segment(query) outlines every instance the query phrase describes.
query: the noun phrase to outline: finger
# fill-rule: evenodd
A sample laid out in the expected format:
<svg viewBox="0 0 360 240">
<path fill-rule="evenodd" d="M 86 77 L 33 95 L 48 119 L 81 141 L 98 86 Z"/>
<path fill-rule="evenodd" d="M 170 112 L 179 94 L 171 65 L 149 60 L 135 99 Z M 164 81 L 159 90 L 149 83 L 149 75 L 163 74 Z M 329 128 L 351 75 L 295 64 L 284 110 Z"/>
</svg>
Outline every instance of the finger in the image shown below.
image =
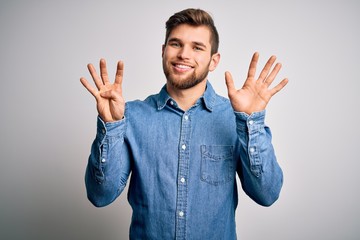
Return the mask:
<svg viewBox="0 0 360 240">
<path fill-rule="evenodd" d="M 228 91 L 228 93 L 229 95 L 233 93 L 235 91 L 236 91 L 235 85 L 231 74 L 230 72 L 226 71 L 225 74 L 225 80 Z"/>
<path fill-rule="evenodd" d="M 267 86 L 271 85 L 271 84 L 274 80 L 280 70 L 282 66 L 281 63 L 277 63 L 274 68 L 269 75 L 264 81 L 264 82 Z"/>
<path fill-rule="evenodd" d="M 122 61 L 118 61 L 116 74 L 115 79 L 115 83 L 120 85 L 121 87 L 123 78 L 124 65 Z"/>
<path fill-rule="evenodd" d="M 104 98 L 109 99 L 115 100 L 115 101 L 119 99 L 120 97 L 116 91 L 110 90 L 109 91 L 105 91 L 100 93 L 100 96 Z"/>
<path fill-rule="evenodd" d="M 248 78 L 253 78 L 255 77 L 257 65 L 259 57 L 259 53 L 257 52 L 256 51 L 253 55 L 253 56 L 250 63 L 248 74 Z"/>
<path fill-rule="evenodd" d="M 275 95 L 277 93 L 286 86 L 289 80 L 286 78 L 284 79 L 270 91 L 271 96 Z"/>
<path fill-rule="evenodd" d="M 84 78 L 82 78 L 84 77 L 80 78 L 80 81 L 85 88 L 95 97 L 96 97 L 98 91 L 90 85 L 88 81 Z"/>
<path fill-rule="evenodd" d="M 267 76 L 270 71 L 270 70 L 276 59 L 276 56 L 272 55 L 274 56 L 271 56 L 265 65 L 259 76 L 258 80 L 262 82 L 266 79 Z"/>
<path fill-rule="evenodd" d="M 102 58 L 101 60 L 100 58 L 100 71 L 101 77 L 103 84 L 105 84 L 109 83 L 109 81 L 107 69 L 106 64 L 106 60 Z"/>
<path fill-rule="evenodd" d="M 92 64 L 88 64 L 87 66 L 90 73 L 97 88 L 98 89 L 100 89 L 103 85 L 103 84 L 96 72 L 95 68 Z"/>
</svg>

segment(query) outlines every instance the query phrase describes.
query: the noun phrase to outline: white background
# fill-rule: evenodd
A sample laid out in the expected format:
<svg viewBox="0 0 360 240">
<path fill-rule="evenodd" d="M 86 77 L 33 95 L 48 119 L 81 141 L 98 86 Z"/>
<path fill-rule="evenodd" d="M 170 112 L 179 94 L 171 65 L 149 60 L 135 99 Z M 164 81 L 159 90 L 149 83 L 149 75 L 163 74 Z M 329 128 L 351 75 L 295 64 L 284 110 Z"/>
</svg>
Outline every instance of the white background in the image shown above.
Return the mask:
<svg viewBox="0 0 360 240">
<path fill-rule="evenodd" d="M 110 206 L 99 209 L 92 206 L 85 196 L 84 173 L 92 141 L 95 137 L 96 123 L 95 101 L 79 82 L 81 75 L 91 80 L 85 64 L 91 62 L 97 66 L 101 57 L 107 58 L 110 74 L 115 74 L 116 60 L 125 61 L 124 94 L 127 100 L 144 99 L 147 95 L 158 92 L 165 82 L 161 65 L 161 48 L 165 34 L 165 21 L 174 13 L 188 7 L 203 8 L 212 14 L 220 35 L 220 51 L 222 58 L 217 70 L 208 77 L 219 94 L 227 96 L 223 72 L 230 70 L 240 87 L 245 78 L 252 53 L 259 50 L 262 65 L 274 53 L 284 65 L 277 81 L 285 77 L 290 79 L 288 86 L 273 99 L 268 107 L 266 123 L 272 128 L 274 147 L 286 177 L 280 198 L 270 209 L 254 204 L 239 188 L 240 196 L 236 217 L 238 237 L 246 240 L 269 239 L 356 239 L 360 236 L 359 139 L 359 107 L 360 5 L 358 1 L 343 0 L 317 1 L 199 1 L 94 1 L 37 1 L 1 0 L 0 5 L 0 175 L 0 239 L 127 239 L 131 213 L 125 193 Z"/>
</svg>

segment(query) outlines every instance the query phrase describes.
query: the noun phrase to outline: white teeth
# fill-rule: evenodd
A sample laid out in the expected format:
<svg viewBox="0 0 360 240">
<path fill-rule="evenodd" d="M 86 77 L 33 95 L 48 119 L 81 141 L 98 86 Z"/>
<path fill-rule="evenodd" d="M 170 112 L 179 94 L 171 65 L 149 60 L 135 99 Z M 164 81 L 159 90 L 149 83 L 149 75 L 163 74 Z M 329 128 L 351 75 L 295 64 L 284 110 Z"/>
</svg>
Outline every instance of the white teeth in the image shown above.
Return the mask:
<svg viewBox="0 0 360 240">
<path fill-rule="evenodd" d="M 183 69 L 190 69 L 191 67 L 190 66 L 182 65 L 178 65 L 177 63 L 176 67 Z"/>
</svg>

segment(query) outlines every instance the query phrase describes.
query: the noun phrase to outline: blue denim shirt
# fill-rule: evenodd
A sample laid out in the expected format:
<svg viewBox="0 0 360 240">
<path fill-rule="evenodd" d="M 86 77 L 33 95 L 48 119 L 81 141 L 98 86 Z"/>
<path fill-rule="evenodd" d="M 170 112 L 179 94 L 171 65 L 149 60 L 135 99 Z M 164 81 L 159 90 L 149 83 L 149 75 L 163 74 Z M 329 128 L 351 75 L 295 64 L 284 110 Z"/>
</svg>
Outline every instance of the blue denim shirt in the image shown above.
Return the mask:
<svg viewBox="0 0 360 240">
<path fill-rule="evenodd" d="M 265 111 L 249 114 L 234 112 L 229 101 L 215 93 L 209 81 L 204 95 L 187 111 L 182 111 L 168 94 L 165 87 L 158 94 L 150 96 L 145 101 L 134 101 L 126 103 L 125 116 L 123 120 L 111 123 L 105 123 L 98 117 L 97 134 L 92 146 L 85 177 L 88 198 L 96 206 L 100 207 L 110 204 L 121 194 L 131 173 L 128 195 L 128 199 L 133 211 L 130 229 L 130 239 L 208 239 L 224 240 L 236 239 L 235 212 L 238 201 L 236 178 L 237 172 L 245 193 L 257 203 L 266 206 L 271 205 L 279 196 L 283 178 L 281 169 L 277 163 L 272 144 L 270 129 L 264 125 Z"/>
</svg>

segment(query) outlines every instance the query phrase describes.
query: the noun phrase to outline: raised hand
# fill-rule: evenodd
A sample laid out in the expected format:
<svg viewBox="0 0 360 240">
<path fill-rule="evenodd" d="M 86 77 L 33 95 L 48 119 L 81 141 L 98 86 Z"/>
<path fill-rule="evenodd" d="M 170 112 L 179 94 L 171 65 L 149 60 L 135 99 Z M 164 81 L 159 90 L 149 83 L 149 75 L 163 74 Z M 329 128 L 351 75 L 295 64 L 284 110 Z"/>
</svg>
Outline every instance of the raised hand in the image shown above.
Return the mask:
<svg viewBox="0 0 360 240">
<path fill-rule="evenodd" d="M 79 78 L 84 87 L 95 97 L 97 104 L 97 110 L 99 115 L 103 121 L 107 122 L 111 122 L 115 121 L 120 120 L 124 117 L 125 107 L 125 103 L 124 99 L 122 95 L 122 83 L 124 66 L 123 62 L 119 61 L 117 65 L 117 69 L 115 79 L 115 81 L 112 85 L 109 81 L 106 65 L 105 59 L 100 59 L 100 71 L 101 79 L 97 74 L 95 68 L 92 64 L 88 64 L 87 66 L 97 88 L 96 90 L 85 78 Z"/>
<path fill-rule="evenodd" d="M 237 90 L 235 87 L 233 79 L 229 71 L 225 73 L 225 78 L 228 91 L 229 98 L 233 107 L 234 111 L 240 112 L 244 112 L 250 115 L 252 113 L 261 111 L 265 109 L 272 96 L 281 90 L 288 82 L 287 78 L 283 79 L 281 82 L 271 89 L 268 88 L 274 80 L 281 68 L 281 64 L 277 63 L 271 71 L 271 69 L 276 60 L 276 56 L 271 56 L 265 65 L 258 78 L 255 78 L 256 69 L 259 57 L 259 55 L 256 51 L 253 56 L 250 64 L 247 78 L 242 88 Z"/>
</svg>

